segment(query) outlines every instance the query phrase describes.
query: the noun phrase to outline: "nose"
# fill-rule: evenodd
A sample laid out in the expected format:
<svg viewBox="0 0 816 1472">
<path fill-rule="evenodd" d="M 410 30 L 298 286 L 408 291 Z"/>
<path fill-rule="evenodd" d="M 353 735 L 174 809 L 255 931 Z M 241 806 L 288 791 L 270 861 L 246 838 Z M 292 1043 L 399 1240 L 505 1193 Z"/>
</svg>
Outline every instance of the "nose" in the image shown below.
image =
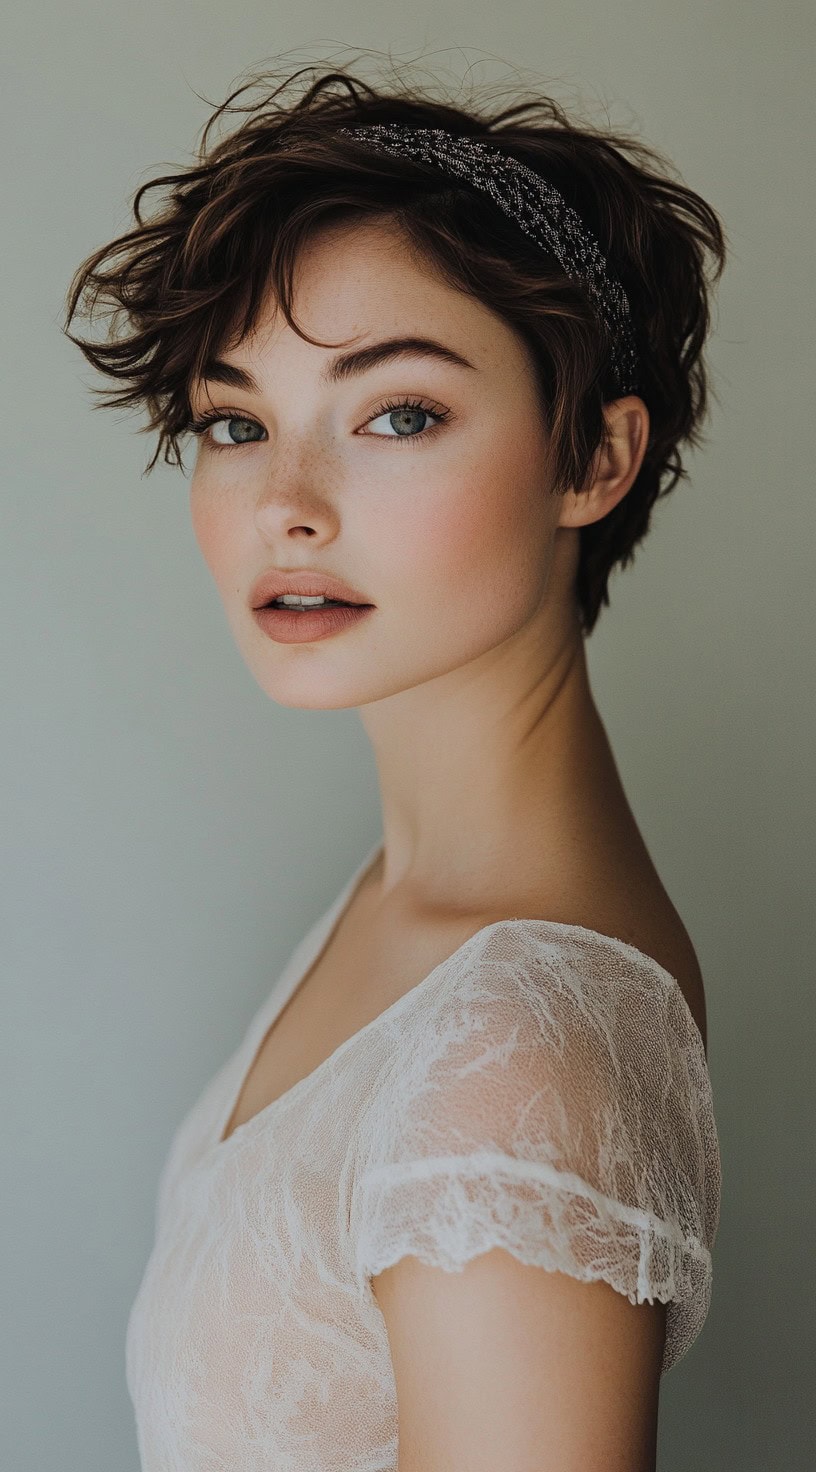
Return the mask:
<svg viewBox="0 0 816 1472">
<path fill-rule="evenodd" d="M 258 495 L 255 510 L 255 521 L 260 536 L 268 542 L 276 543 L 293 538 L 331 540 L 339 529 L 336 509 L 330 497 L 322 491 L 316 476 L 274 474 Z"/>
</svg>

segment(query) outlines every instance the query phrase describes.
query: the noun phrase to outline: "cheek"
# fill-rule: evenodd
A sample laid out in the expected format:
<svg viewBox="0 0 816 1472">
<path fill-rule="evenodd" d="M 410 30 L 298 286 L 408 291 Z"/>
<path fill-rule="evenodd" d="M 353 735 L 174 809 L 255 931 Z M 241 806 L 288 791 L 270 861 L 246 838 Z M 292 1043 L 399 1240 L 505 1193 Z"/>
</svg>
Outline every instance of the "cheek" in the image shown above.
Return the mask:
<svg viewBox="0 0 816 1472">
<path fill-rule="evenodd" d="M 209 492 L 204 477 L 194 475 L 190 487 L 190 515 L 195 537 L 205 562 L 219 588 L 223 589 L 234 580 L 234 570 L 238 571 L 239 548 L 234 503 L 230 511 L 230 499 L 226 494 L 216 495 Z"/>
<path fill-rule="evenodd" d="M 424 607 L 438 615 L 444 610 L 449 626 L 474 627 L 498 622 L 510 629 L 540 601 L 546 581 L 546 570 L 554 536 L 553 518 L 547 507 L 544 476 L 529 454 L 518 455 L 505 445 L 468 463 L 460 459 L 447 476 L 434 477 L 433 484 L 411 499 L 411 513 L 399 516 L 393 540 L 407 594 L 414 600 L 420 595 Z"/>
</svg>

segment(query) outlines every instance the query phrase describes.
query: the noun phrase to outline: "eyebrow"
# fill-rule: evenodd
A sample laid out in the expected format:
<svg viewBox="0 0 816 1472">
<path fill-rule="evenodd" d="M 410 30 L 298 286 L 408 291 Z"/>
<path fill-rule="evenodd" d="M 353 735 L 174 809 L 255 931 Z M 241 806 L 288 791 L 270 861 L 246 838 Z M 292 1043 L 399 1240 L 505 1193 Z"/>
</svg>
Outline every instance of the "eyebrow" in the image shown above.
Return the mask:
<svg viewBox="0 0 816 1472">
<path fill-rule="evenodd" d="M 403 336 L 390 338 L 337 356 L 330 361 L 321 374 L 320 382 L 326 386 L 364 373 L 383 363 L 410 356 L 430 357 L 446 363 L 476 371 L 475 365 L 454 350 L 432 339 L 416 336 Z M 201 375 L 202 381 L 217 382 L 249 392 L 260 393 L 260 388 L 250 371 L 214 357 L 205 364 Z"/>
</svg>

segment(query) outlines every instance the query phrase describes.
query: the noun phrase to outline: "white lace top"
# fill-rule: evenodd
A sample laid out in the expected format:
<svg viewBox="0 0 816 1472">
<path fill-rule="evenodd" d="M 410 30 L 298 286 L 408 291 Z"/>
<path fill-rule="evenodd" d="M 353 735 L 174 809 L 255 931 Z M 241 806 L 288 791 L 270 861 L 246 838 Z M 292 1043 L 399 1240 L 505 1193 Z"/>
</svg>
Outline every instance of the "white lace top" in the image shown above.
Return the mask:
<svg viewBox="0 0 816 1472">
<path fill-rule="evenodd" d="M 296 949 L 245 1036 L 176 1130 L 159 1182 L 155 1242 L 128 1322 L 125 1360 L 144 1472 L 380 1472 L 398 1465 L 396 1392 L 385 1324 L 369 1279 L 408 1253 L 450 1272 L 497 1245 L 523 1261 L 585 1280 L 602 1279 L 634 1303 L 658 1299 L 668 1304 L 664 1374 L 700 1334 L 710 1303 L 713 1245 L 719 1219 L 721 1171 L 710 1081 L 702 1039 L 678 984 L 657 962 L 623 942 L 582 927 L 516 917 L 487 925 L 287 1092 L 221 1140 L 245 1077 L 267 1031 L 321 951 L 382 846 L 378 843 Z"/>
</svg>

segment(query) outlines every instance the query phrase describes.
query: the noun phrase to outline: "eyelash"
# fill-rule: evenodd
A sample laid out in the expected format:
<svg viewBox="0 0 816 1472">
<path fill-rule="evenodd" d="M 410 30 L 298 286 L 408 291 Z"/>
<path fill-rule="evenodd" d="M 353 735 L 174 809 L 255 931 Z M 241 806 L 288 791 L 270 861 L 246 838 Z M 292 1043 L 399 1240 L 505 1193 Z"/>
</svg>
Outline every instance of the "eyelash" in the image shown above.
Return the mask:
<svg viewBox="0 0 816 1472">
<path fill-rule="evenodd" d="M 384 414 L 407 409 L 423 412 L 436 419 L 437 423 L 416 434 L 410 435 L 375 435 L 370 437 L 391 440 L 400 445 L 411 444 L 434 436 L 450 416 L 450 411 L 439 406 L 433 407 L 417 398 L 383 402 L 369 418 L 376 419 Z M 258 424 L 251 416 L 235 411 L 214 410 L 189 421 L 188 431 L 201 437 L 211 425 L 234 419 L 253 424 Z M 216 451 L 242 448 L 242 444 L 225 445 L 208 438 L 208 447 Z M 246 441 L 245 444 L 256 444 L 260 441 Z"/>
</svg>

